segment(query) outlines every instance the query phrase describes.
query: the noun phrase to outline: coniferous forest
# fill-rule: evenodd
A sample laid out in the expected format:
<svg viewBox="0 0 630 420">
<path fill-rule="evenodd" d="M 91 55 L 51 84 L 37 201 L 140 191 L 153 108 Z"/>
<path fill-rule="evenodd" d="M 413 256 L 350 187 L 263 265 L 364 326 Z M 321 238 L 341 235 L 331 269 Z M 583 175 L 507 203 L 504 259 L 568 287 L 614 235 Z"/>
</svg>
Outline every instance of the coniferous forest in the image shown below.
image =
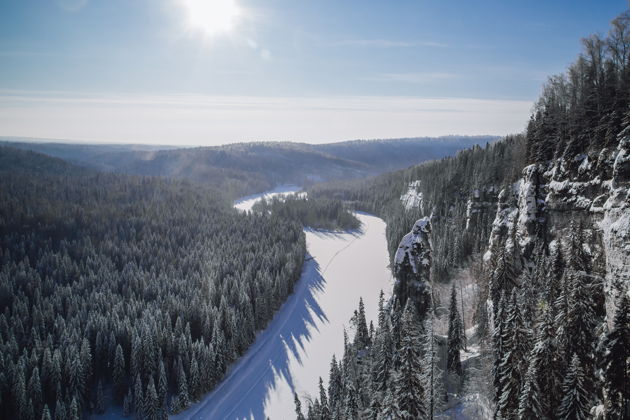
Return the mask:
<svg viewBox="0 0 630 420">
<path fill-rule="evenodd" d="M 630 418 L 630 13 L 629 9 L 613 20 L 607 34 L 583 38 L 583 51 L 564 73 L 547 79 L 523 132 L 498 139 L 493 136 L 356 141 L 318 145 L 255 142 L 209 148 L 144 149 L 14 143 L 18 148 L 0 146 L 0 420 L 77 420 L 101 414 L 148 420 L 164 420 L 200 402 L 231 374 L 248 353 L 262 353 L 267 371 L 241 369 L 247 376 L 231 394 L 249 391 L 256 384 L 279 390 L 287 380 L 297 420 L 374 420 L 472 418 L 505 420 L 574 419 L 620 420 Z M 343 352 L 333 356 L 314 393 L 298 395 L 289 363 L 307 363 L 310 355 L 303 351 L 322 325 L 334 318 L 318 302 L 326 289 L 326 269 L 369 228 L 369 218 L 360 211 L 374 214 L 386 221 L 387 250 L 393 282 L 391 291 L 380 291 L 375 320 L 370 320 L 366 296 L 379 294 L 367 287 L 343 333 Z M 305 193 L 259 200 L 249 211 L 236 211 L 233 198 L 294 182 L 307 187 Z M 284 353 L 254 344 L 286 306 L 298 308 L 280 320 L 288 329 L 276 328 Z M 383 49 L 446 47 L 375 39 L 337 41 L 334 46 L 377 47 Z M 309 235 L 321 237 L 318 245 L 331 253 L 324 265 L 306 252 Z M 423 82 L 425 76 L 391 73 L 372 79 Z M 272 53 L 248 39 L 249 48 L 270 66 Z M 65 160 L 28 150 L 53 150 Z M 261 396 L 260 411 L 273 398 Z M 298 294 L 303 301 L 282 305 Z M 207 415 L 202 406 L 194 418 Z M 343 276 L 357 275 L 340 269 Z"/>
<path fill-rule="evenodd" d="M 273 216 L 237 214 L 214 190 L 186 182 L 84 172 L 56 175 L 47 171 L 57 169 L 55 159 L 43 175 L 31 172 L 3 173 L 0 179 L 0 233 L 2 266 L 0 273 L 0 417 L 7 419 L 80 419 L 85 412 L 101 413 L 112 403 L 122 405 L 125 413 L 146 419 L 161 419 L 184 408 L 216 385 L 232 362 L 242 354 L 288 296 L 300 274 L 305 252 L 302 226 Z M 2 148 L 2 158 L 48 161 L 40 155 Z"/>
<path fill-rule="evenodd" d="M 414 419 L 464 415 L 474 418 L 520 419 L 621 419 L 630 417 L 630 303 L 627 253 L 616 251 L 629 243 L 627 216 L 630 206 L 630 11 L 613 20 L 608 37 L 591 36 L 583 40 L 585 50 L 564 74 L 549 79 L 535 108 L 526 133 L 462 152 L 455 156 L 366 180 L 332 182 L 311 187 L 310 195 L 346 200 L 357 208 L 379 213 L 388 222 L 388 241 L 396 284 L 392 298 L 379 305 L 378 325 L 368 327 L 360 305 L 351 322 L 354 338 L 344 337 L 344 354 L 332 359 L 327 388 L 307 406 L 296 404 L 296 412 L 307 419 Z M 445 284 L 460 269 L 468 267 L 475 283 L 474 327 L 465 335 L 459 298 L 454 282 L 447 302 L 441 302 L 433 290 L 428 306 L 425 297 L 406 293 Z M 473 339 L 478 349 L 475 360 L 462 361 L 467 339 Z M 448 320 L 443 332 L 435 330 L 434 323 L 441 316 Z M 417 224 L 430 219 L 430 228 L 418 233 Z M 475 398 L 474 411 L 466 412 L 466 398 Z"/>
</svg>

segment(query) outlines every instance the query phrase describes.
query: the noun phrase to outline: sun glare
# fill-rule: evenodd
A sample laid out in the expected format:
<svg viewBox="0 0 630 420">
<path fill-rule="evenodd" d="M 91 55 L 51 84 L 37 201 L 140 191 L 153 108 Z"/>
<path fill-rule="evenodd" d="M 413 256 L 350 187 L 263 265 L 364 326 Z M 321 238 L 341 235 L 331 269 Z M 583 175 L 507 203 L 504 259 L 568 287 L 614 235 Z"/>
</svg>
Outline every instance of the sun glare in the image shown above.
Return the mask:
<svg viewBox="0 0 630 420">
<path fill-rule="evenodd" d="M 233 29 L 240 14 L 240 10 L 235 0 L 182 0 L 182 3 L 185 8 L 188 15 L 188 23 L 192 29 L 202 31 L 205 35 L 210 36 L 216 35 L 228 32 Z"/>
</svg>

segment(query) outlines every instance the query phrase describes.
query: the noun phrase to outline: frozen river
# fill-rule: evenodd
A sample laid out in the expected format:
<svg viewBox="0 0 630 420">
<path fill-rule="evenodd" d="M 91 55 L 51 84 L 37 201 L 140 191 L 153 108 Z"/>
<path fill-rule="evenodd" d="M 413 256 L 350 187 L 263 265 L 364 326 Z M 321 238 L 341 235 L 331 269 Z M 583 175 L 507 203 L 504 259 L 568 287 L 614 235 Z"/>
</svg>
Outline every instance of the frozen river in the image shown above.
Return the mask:
<svg viewBox="0 0 630 420">
<path fill-rule="evenodd" d="M 392 278 L 389 269 L 385 233 L 385 224 L 380 218 L 360 212 L 358 216 L 362 224 L 360 231 L 349 233 L 334 233 L 305 230 L 308 255 L 302 273 L 293 293 L 287 300 L 264 331 L 260 332 L 254 344 L 231 368 L 223 382 L 199 402 L 173 419 L 266 419 L 279 420 L 295 418 L 293 395 L 296 391 L 303 401 L 318 395 L 318 382 L 320 375 L 327 384 L 330 361 L 334 353 L 340 358 L 343 351 L 343 329 L 349 327 L 349 321 L 358 304 L 359 298 L 363 296 L 368 322 L 376 319 L 379 290 L 391 291 Z M 235 202 L 235 207 L 242 211 L 248 210 L 261 196 L 284 195 L 297 191 L 297 187 L 283 187 L 267 193 L 249 197 Z"/>
</svg>

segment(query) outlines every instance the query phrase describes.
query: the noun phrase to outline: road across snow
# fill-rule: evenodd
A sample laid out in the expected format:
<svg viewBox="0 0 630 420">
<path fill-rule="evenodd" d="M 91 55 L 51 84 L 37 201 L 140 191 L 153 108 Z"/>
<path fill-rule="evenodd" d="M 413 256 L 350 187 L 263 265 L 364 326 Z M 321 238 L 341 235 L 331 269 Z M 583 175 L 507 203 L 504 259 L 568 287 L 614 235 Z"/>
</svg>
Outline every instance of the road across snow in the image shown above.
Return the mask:
<svg viewBox="0 0 630 420">
<path fill-rule="evenodd" d="M 277 313 L 267 328 L 259 334 L 254 344 L 231 368 L 223 382 L 198 403 L 173 418 L 179 420 L 216 419 L 265 419 L 282 420 L 295 418 L 293 395 L 296 391 L 303 401 L 318 395 L 318 382 L 320 375 L 327 384 L 330 362 L 334 353 L 340 358 L 343 351 L 343 332 L 358 305 L 359 298 L 363 297 L 368 320 L 376 320 L 378 293 L 381 289 L 387 293 L 391 290 L 392 278 L 389 269 L 385 233 L 385 223 L 377 217 L 363 213 L 357 213 L 362 225 L 361 231 L 350 233 L 333 233 L 305 230 L 308 255 L 304 265 L 301 278 L 295 286 L 294 292 Z M 253 202 L 246 207 L 239 201 L 242 210 L 250 209 Z"/>
</svg>

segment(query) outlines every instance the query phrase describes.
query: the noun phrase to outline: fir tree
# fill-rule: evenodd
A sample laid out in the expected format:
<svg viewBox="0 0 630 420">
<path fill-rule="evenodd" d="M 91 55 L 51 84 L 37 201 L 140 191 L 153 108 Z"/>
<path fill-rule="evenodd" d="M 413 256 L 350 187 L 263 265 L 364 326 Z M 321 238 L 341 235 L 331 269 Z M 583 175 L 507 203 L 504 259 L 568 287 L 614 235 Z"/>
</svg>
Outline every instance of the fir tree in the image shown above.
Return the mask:
<svg viewBox="0 0 630 420">
<path fill-rule="evenodd" d="M 158 391 L 158 398 L 161 407 L 165 405 L 166 398 L 168 391 L 168 383 L 165 370 L 163 361 L 161 359 L 159 363 Z"/>
<path fill-rule="evenodd" d="M 525 376 L 525 380 L 519 397 L 518 418 L 523 419 L 541 419 L 546 417 L 543 410 L 540 399 L 541 397 L 536 375 L 541 373 L 535 363 L 530 363 L 530 365 Z"/>
<path fill-rule="evenodd" d="M 360 298 L 358 311 L 355 311 L 354 317 L 354 322 L 356 326 L 356 331 L 354 340 L 355 346 L 359 349 L 364 349 L 370 345 L 370 338 L 366 320 L 364 304 L 362 298 Z"/>
<path fill-rule="evenodd" d="M 321 406 L 321 420 L 330 420 L 331 418 L 330 410 L 328 404 L 328 400 L 326 391 L 324 387 L 322 378 L 320 376 L 319 381 L 319 398 Z"/>
<path fill-rule="evenodd" d="M 595 328 L 595 315 L 593 311 L 592 298 L 588 285 L 589 282 L 585 274 L 573 272 L 570 277 L 571 281 L 571 293 L 568 303 L 567 317 L 565 321 L 566 335 L 567 340 L 565 349 L 565 353 L 568 361 L 574 353 L 580 358 L 581 368 L 585 375 L 585 379 L 584 386 L 588 392 L 592 392 L 594 388 L 593 380 L 594 364 L 594 357 L 593 353 L 595 340 L 594 332 Z"/>
<path fill-rule="evenodd" d="M 143 410 L 143 403 L 144 401 L 142 379 L 141 381 L 140 373 L 137 373 L 134 385 L 133 402 L 135 412 L 138 417 L 142 418 Z"/>
<path fill-rule="evenodd" d="M 180 357 L 179 361 L 178 380 L 178 391 L 177 395 L 178 405 L 178 409 L 180 410 L 186 407 L 190 404 L 190 400 L 188 388 L 188 384 L 186 374 L 183 367 L 183 364 Z"/>
<path fill-rule="evenodd" d="M 159 420 L 160 409 L 160 405 L 154 381 L 152 376 L 150 376 L 144 397 L 144 409 L 143 407 L 144 418 L 147 420 Z"/>
<path fill-rule="evenodd" d="M 448 371 L 461 375 L 462 371 L 460 357 L 460 351 L 463 347 L 463 335 L 461 319 L 459 314 L 456 295 L 455 285 L 453 284 L 451 292 L 451 297 L 449 309 L 449 319 L 447 345 L 447 365 Z"/>
<path fill-rule="evenodd" d="M 296 419 L 299 420 L 306 420 L 302 412 L 301 403 L 297 393 L 295 393 L 294 396 L 295 409 L 296 415 Z"/>
<path fill-rule="evenodd" d="M 629 414 L 630 406 L 630 363 L 630 300 L 626 291 L 624 292 L 617 307 L 612 328 L 604 340 L 604 352 L 602 361 L 605 395 L 605 405 L 607 416 L 614 419 L 620 419 Z"/>
<path fill-rule="evenodd" d="M 118 344 L 115 351 L 115 356 L 112 375 L 114 395 L 117 401 L 121 401 L 126 392 L 126 380 L 125 361 L 123 353 L 122 347 Z"/>
<path fill-rule="evenodd" d="M 69 420 L 80 420 L 80 410 L 76 395 L 72 399 L 68 413 L 67 418 Z"/>
<path fill-rule="evenodd" d="M 565 420 L 580 420 L 589 418 L 589 400 L 587 392 L 584 387 L 584 373 L 582 369 L 580 360 L 576 353 L 574 354 L 571 361 L 562 389 L 563 393 L 563 397 L 558 412 L 558 418 Z"/>
<path fill-rule="evenodd" d="M 42 412 L 41 420 L 52 420 L 51 417 L 50 411 L 48 407 L 48 405 L 45 405 Z"/>
<path fill-rule="evenodd" d="M 102 381 L 98 381 L 96 397 L 95 412 L 98 414 L 103 414 L 105 411 L 105 400 L 103 388 Z"/>
<path fill-rule="evenodd" d="M 127 417 L 132 414 L 133 408 L 133 398 L 132 394 L 131 387 L 129 387 L 128 391 L 124 398 L 123 403 L 123 414 L 126 418 Z"/>
<path fill-rule="evenodd" d="M 531 388 L 533 392 L 538 392 L 537 399 L 544 417 L 549 418 L 553 418 L 558 408 L 560 397 L 558 390 L 561 389 L 562 383 L 563 366 L 562 359 L 558 352 L 553 318 L 551 308 L 549 308 L 542 314 L 542 320 L 539 326 L 534 346 L 529 357 L 529 366 L 528 371 L 533 370 L 532 374 L 536 385 Z"/>
<path fill-rule="evenodd" d="M 422 375 L 423 375 L 422 362 L 420 352 L 422 344 L 420 333 L 420 326 L 418 322 L 414 307 L 411 303 L 407 303 L 402 316 L 400 356 L 400 367 L 395 374 L 393 381 L 393 386 L 395 390 L 395 396 L 394 396 L 400 417 L 406 419 L 414 419 L 425 418 L 427 411 L 425 405 L 425 390 Z"/>
<path fill-rule="evenodd" d="M 503 356 L 499 368 L 499 380 L 501 393 L 498 402 L 498 411 L 501 417 L 508 419 L 516 417 L 519 406 L 519 396 L 522 383 L 523 384 L 526 371 L 527 356 L 529 352 L 529 338 L 521 314 L 516 297 L 516 292 L 513 291 L 507 311 L 505 327 L 503 331 Z"/>
</svg>

